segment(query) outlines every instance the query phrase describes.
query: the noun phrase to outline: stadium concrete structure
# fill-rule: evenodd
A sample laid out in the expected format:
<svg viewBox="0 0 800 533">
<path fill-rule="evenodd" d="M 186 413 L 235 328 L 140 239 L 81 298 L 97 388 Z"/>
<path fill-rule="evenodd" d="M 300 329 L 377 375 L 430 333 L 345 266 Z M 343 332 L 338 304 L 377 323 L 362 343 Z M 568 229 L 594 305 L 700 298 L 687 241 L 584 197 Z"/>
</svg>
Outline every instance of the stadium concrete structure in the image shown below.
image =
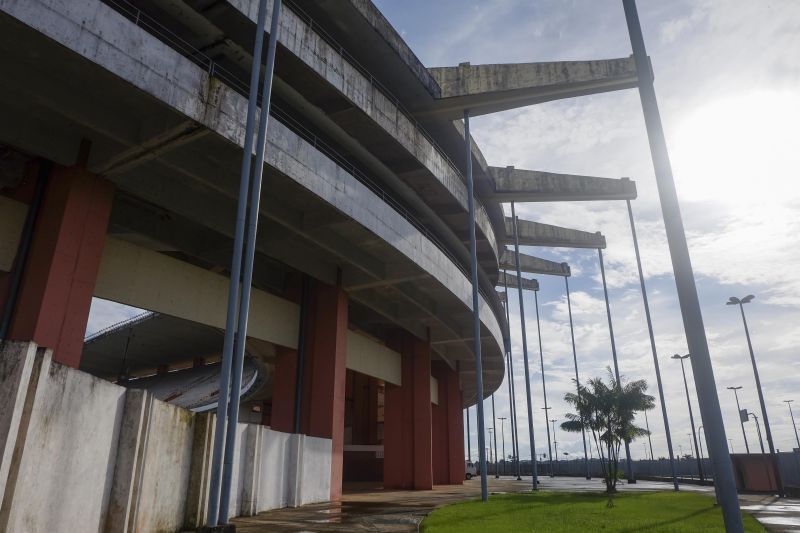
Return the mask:
<svg viewBox="0 0 800 533">
<path fill-rule="evenodd" d="M 0 0 L 0 268 L 0 299 L 4 330 L 0 368 L 0 531 L 176 531 L 201 525 L 205 519 L 215 391 L 210 388 L 221 353 L 240 167 L 257 2 L 253 0 Z M 415 489 L 463 482 L 465 457 L 462 409 L 477 403 L 462 112 L 475 116 L 560 99 L 637 86 L 633 58 L 566 62 L 425 67 L 370 0 L 286 2 L 281 15 L 256 255 L 231 515 L 246 515 L 277 507 L 339 498 L 346 481 L 381 481 L 385 487 Z M 511 220 L 504 215 L 502 203 L 628 199 L 637 196 L 634 181 L 489 166 L 474 141 L 471 152 L 475 183 L 484 395 L 489 396 L 504 381 L 508 326 L 497 287 L 518 282 L 503 269 L 516 269 Z M 593 228 L 570 229 L 520 219 L 519 241 L 521 245 L 603 248 L 606 239 Z M 84 339 L 93 296 L 144 309 L 147 313 Z M 565 276 L 568 266 L 521 255 L 521 272 Z"/>
</svg>

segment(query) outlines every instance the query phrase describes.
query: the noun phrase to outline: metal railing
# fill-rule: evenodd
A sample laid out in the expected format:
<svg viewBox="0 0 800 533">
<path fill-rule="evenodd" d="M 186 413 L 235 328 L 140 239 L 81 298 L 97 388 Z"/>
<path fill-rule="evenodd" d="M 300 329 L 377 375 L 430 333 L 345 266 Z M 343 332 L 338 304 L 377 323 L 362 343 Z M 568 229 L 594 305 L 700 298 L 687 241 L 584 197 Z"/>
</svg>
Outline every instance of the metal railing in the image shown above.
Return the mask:
<svg viewBox="0 0 800 533">
<path fill-rule="evenodd" d="M 109 333 L 135 325 L 159 314 L 151 311 L 145 311 L 141 313 L 120 322 L 111 325 L 99 330 L 92 334 L 85 337 L 84 342 L 85 343 L 95 340 Z"/>
<path fill-rule="evenodd" d="M 308 142 L 348 172 L 400 215 L 439 249 L 462 273 L 465 277 L 469 278 L 468 270 L 428 227 L 417 218 L 399 201 L 377 184 L 375 180 L 292 116 L 291 112 L 281 107 L 273 102 L 270 107 L 270 115 Z M 135 24 L 171 46 L 182 55 L 204 69 L 209 75 L 224 82 L 239 94 L 246 97 L 249 93 L 249 84 L 180 37 L 148 14 L 126 0 L 103 0 Z M 494 308 L 493 302 L 497 299 L 490 299 L 483 289 L 478 289 L 487 304 Z M 322 30 L 317 27 L 315 31 Z"/>
</svg>

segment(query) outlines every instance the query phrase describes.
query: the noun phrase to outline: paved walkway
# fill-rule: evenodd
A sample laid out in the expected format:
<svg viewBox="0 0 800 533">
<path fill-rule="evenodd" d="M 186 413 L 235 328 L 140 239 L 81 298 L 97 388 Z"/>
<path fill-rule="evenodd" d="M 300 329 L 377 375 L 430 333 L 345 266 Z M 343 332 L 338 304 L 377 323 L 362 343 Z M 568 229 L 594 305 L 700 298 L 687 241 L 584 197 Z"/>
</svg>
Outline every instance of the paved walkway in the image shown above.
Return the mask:
<svg viewBox="0 0 800 533">
<path fill-rule="evenodd" d="M 289 508 L 266 512 L 256 516 L 234 519 L 237 531 L 242 533 L 279 532 L 314 532 L 349 531 L 354 533 L 362 531 L 393 533 L 417 531 L 421 520 L 437 507 L 458 501 L 480 497 L 480 480 L 476 478 L 459 486 L 437 486 L 431 491 L 386 491 L 377 486 L 366 485 L 348 486 L 341 502 L 308 505 L 298 508 Z M 757 495 L 742 495 L 740 499 L 743 509 L 749 511 L 771 532 L 800 531 L 800 500 L 779 500 L 771 496 Z M 540 490 L 577 491 L 600 491 L 605 488 L 601 479 L 588 481 L 582 478 L 562 477 L 542 477 Z M 490 478 L 488 487 L 491 493 L 525 492 L 531 489 L 530 477 L 518 481 L 512 477 Z M 671 490 L 672 483 L 641 481 L 633 485 L 619 485 L 621 491 L 638 491 Z M 712 493 L 712 487 L 684 484 L 681 490 Z"/>
</svg>

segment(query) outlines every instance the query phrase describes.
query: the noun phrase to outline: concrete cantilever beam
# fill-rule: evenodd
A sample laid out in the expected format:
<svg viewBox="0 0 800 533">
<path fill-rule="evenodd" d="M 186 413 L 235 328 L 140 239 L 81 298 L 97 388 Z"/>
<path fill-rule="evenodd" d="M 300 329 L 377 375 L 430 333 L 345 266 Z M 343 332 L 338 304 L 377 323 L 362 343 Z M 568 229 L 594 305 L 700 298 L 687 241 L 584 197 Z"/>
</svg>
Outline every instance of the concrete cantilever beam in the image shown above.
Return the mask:
<svg viewBox="0 0 800 533">
<path fill-rule="evenodd" d="M 521 253 L 519 255 L 521 272 L 546 275 L 565 276 L 571 276 L 571 271 L 568 263 L 559 263 Z M 515 255 L 513 251 L 506 249 L 501 252 L 499 264 L 499 268 L 512 270 L 516 269 Z"/>
<path fill-rule="evenodd" d="M 463 109 L 469 109 L 471 117 L 564 98 L 631 88 L 637 85 L 637 77 L 633 57 L 604 60 L 472 65 L 463 63 L 456 67 L 439 67 L 427 69 L 441 87 L 441 97 L 435 101 L 429 113 L 443 115 L 454 120 L 462 117 Z"/>
<path fill-rule="evenodd" d="M 497 286 L 500 287 L 506 286 L 509 288 L 517 288 L 518 284 L 518 279 L 516 275 L 507 273 L 505 274 L 501 272 L 498 279 Z M 539 282 L 535 279 L 522 278 L 522 288 L 525 290 L 539 291 Z"/>
<path fill-rule="evenodd" d="M 606 239 L 600 232 L 593 233 L 534 222 L 518 218 L 519 245 L 531 246 L 559 247 L 574 248 L 606 248 Z M 507 244 L 513 243 L 513 223 L 510 217 L 505 217 L 506 240 Z"/>
<path fill-rule="evenodd" d="M 504 167 L 490 167 L 488 172 L 494 183 L 494 192 L 481 198 L 504 202 L 596 201 L 601 200 L 628 200 L 637 198 L 636 184 L 628 178 L 617 179 L 565 174 L 519 169 L 512 166 Z"/>
</svg>

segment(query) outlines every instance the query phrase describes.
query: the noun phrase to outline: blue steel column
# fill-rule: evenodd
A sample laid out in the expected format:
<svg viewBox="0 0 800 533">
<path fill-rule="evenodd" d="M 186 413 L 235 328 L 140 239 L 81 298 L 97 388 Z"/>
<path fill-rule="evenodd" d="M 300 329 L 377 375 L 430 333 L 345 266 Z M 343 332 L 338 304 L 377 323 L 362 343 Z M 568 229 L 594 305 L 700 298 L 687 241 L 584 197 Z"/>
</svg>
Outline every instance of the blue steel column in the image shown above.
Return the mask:
<svg viewBox="0 0 800 533">
<path fill-rule="evenodd" d="M 567 297 L 570 328 L 572 346 L 574 365 L 577 394 L 580 395 L 580 384 L 577 359 L 573 320 L 571 309 L 571 300 L 568 280 L 568 276 L 565 276 L 566 293 Z M 590 467 L 586 442 L 585 430 L 582 427 L 582 436 L 585 461 L 586 477 L 587 480 L 591 479 L 590 471 Z"/>
<path fill-rule="evenodd" d="M 606 280 L 602 250 L 601 248 L 598 248 L 599 259 L 607 316 L 608 325 L 610 337 L 615 376 L 619 387 L 621 388 L 622 384 L 619 370 L 615 339 L 612 322 L 609 299 Z M 633 473 L 633 465 L 631 459 L 629 441 L 624 441 L 625 447 L 627 471 L 627 479 L 629 483 L 635 483 L 635 477 Z"/>
<path fill-rule="evenodd" d="M 230 389 L 230 374 L 233 356 L 233 344 L 238 312 L 242 251 L 244 238 L 245 218 L 248 197 L 253 144 L 253 137 L 258 95 L 259 78 L 266 16 L 266 0 L 260 0 L 258 10 L 256 31 L 250 80 L 250 85 L 237 210 L 231 268 L 231 278 L 229 288 L 225 333 L 223 345 L 223 354 L 221 362 L 219 391 L 210 477 L 208 512 L 207 524 L 214 527 L 218 524 L 220 492 L 220 481 L 222 470 L 222 456 L 225 445 L 225 431 Z"/>
<path fill-rule="evenodd" d="M 550 427 L 547 423 L 547 416 L 549 413 L 549 408 L 547 403 L 546 386 L 543 358 L 543 352 L 541 334 L 539 309 L 538 304 L 538 291 L 534 291 L 537 326 L 537 330 L 540 358 L 541 372 L 543 391 L 544 407 L 546 419 L 545 424 L 547 431 L 548 449 L 551 477 L 554 477 L 552 452 L 551 441 Z"/>
<path fill-rule="evenodd" d="M 512 452 L 516 461 L 516 466 L 517 480 L 521 480 L 521 474 L 519 458 L 519 451 L 518 424 L 516 412 L 516 402 L 513 363 L 513 354 L 511 349 L 510 334 L 510 318 L 509 305 L 510 305 L 507 280 L 507 273 L 504 268 L 503 273 L 504 288 L 506 295 L 506 300 L 507 334 L 509 338 L 509 342 L 507 358 L 510 376 L 509 377 L 510 404 L 511 410 Z"/>
<path fill-rule="evenodd" d="M 472 288 L 473 328 L 473 350 L 475 355 L 476 373 L 476 380 L 477 414 L 479 457 L 481 472 L 481 493 L 483 501 L 488 501 L 488 488 L 486 470 L 485 438 L 483 398 L 483 384 L 481 350 L 481 327 L 479 311 L 479 302 L 477 260 L 477 250 L 475 222 L 474 188 L 473 184 L 471 139 L 469 131 L 469 110 L 464 110 L 464 124 L 467 190 L 468 188 L 468 221 L 471 259 L 470 264 Z"/>
<path fill-rule="evenodd" d="M 658 358 L 648 300 L 639 249 L 633 214 L 630 200 L 628 198 L 627 206 L 633 241 L 646 319 L 658 388 L 663 420 L 664 423 L 674 490 L 679 492 L 679 485 L 675 465 L 673 448 L 668 419 Z"/>
<path fill-rule="evenodd" d="M 252 181 L 245 256 L 236 340 L 234 345 L 235 355 L 232 366 L 232 377 L 230 410 L 227 426 L 219 516 L 222 523 L 227 522 L 229 511 L 230 491 L 234 466 L 233 463 L 240 401 L 244 354 L 246 345 L 250 301 L 262 182 L 272 83 L 277 42 L 277 37 L 281 3 L 280 0 L 274 0 L 270 31 L 270 35 L 266 67 L 263 80 L 261 109 L 256 147 L 256 157 Z"/>
<path fill-rule="evenodd" d="M 493 418 L 492 429 L 494 440 L 495 470 L 495 478 L 499 478 L 497 449 L 496 426 L 495 404 L 494 399 L 494 394 L 491 395 L 492 413 Z"/>
<path fill-rule="evenodd" d="M 653 162 L 681 310 L 694 372 L 701 414 L 707 429 L 709 453 L 717 479 L 714 483 L 718 501 L 722 509 L 726 532 L 735 533 L 744 531 L 726 435 L 695 282 L 664 134 L 653 84 L 653 76 L 646 50 L 636 7 L 635 0 L 622 0 L 637 71 L 638 86 Z"/>
<path fill-rule="evenodd" d="M 519 243 L 517 218 L 515 214 L 515 203 L 511 202 L 512 217 L 515 246 L 515 259 L 517 275 L 518 295 L 520 311 L 524 364 L 529 435 L 530 450 L 531 454 L 532 477 L 533 491 L 538 490 L 538 482 L 537 461 L 535 449 L 535 441 L 533 425 L 532 406 L 532 400 L 530 388 L 529 365 L 528 358 L 526 325 L 524 311 L 524 305 L 521 272 L 519 258 Z"/>
</svg>

